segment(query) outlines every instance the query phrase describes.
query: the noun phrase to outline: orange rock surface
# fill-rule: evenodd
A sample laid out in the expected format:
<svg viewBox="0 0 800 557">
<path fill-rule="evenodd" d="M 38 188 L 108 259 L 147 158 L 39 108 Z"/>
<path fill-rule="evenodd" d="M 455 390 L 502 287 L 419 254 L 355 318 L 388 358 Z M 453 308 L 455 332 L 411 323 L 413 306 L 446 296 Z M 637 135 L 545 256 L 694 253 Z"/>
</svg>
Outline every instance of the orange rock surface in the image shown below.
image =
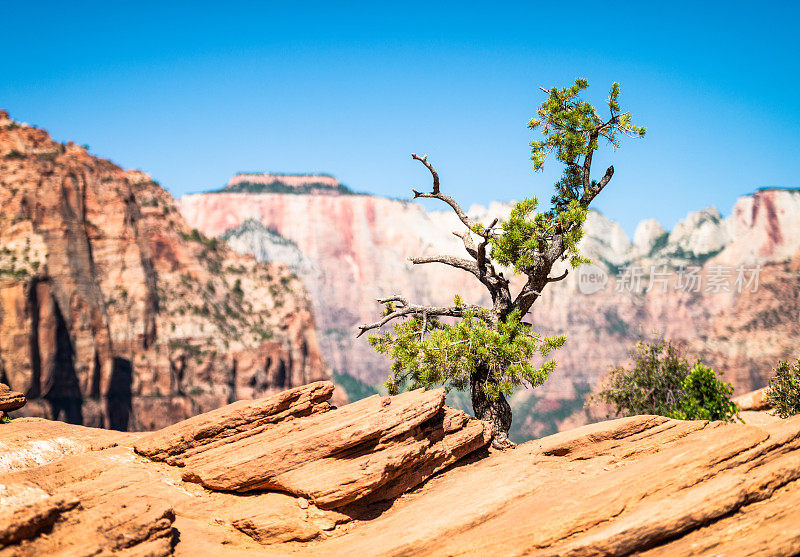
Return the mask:
<svg viewBox="0 0 800 557">
<path fill-rule="evenodd" d="M 130 555 L 477 555 L 792 555 L 800 550 L 800 416 L 759 426 L 638 416 L 597 423 L 524 444 L 504 452 L 486 451 L 457 436 L 477 421 L 463 418 L 441 428 L 439 420 L 451 421 L 454 413 L 440 406 L 441 392 L 418 392 L 302 415 L 328 395 L 330 384 L 318 383 L 247 404 L 238 403 L 156 433 L 120 433 L 24 417 L 0 427 L 0 556 L 116 553 Z M 307 491 L 325 481 L 330 490 L 349 490 L 357 477 L 338 473 L 352 456 L 346 438 L 373 460 L 366 467 L 395 477 L 335 510 L 321 508 L 306 496 L 260 489 L 246 492 L 220 491 L 182 479 L 193 457 L 209 464 L 221 461 L 225 451 L 201 450 L 219 442 L 237 454 L 229 479 L 237 481 L 250 458 L 250 476 L 274 477 L 273 470 L 297 469 L 296 486 Z M 402 462 L 400 472 L 384 453 L 394 445 L 401 448 L 414 430 L 430 442 L 438 457 L 450 457 L 455 465 L 440 467 L 421 465 L 420 454 Z M 182 467 L 140 456 L 135 450 L 170 459 L 169 451 L 155 449 L 178 439 L 181 453 L 200 448 Z M 265 442 L 260 453 L 254 441 L 271 430 L 297 442 L 295 452 L 274 452 L 275 446 Z M 401 423 L 393 417 L 422 421 L 422 427 Z M 315 432 L 316 444 L 298 442 Z M 310 466 L 295 467 L 305 453 Z M 436 430 L 446 432 L 438 442 Z"/>
<path fill-rule="evenodd" d="M 26 398 L 24 394 L 12 390 L 6 385 L 0 382 L 0 417 L 6 412 L 16 410 L 22 407 L 26 404 Z"/>
</svg>

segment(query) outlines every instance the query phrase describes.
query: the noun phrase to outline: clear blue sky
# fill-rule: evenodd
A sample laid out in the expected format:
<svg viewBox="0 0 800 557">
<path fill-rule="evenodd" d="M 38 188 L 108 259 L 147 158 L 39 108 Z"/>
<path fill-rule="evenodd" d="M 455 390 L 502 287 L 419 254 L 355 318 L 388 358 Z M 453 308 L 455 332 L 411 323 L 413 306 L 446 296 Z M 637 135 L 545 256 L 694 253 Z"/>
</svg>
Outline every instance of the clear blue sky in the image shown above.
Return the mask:
<svg viewBox="0 0 800 557">
<path fill-rule="evenodd" d="M 268 3 L 220 2 L 16 2 L 2 4 L 0 105 L 18 120 L 47 128 L 56 139 L 90 145 L 92 153 L 149 173 L 175 195 L 222 186 L 236 170 L 329 171 L 353 189 L 404 198 L 412 186 L 428 184 L 428 176 L 408 154 L 425 152 L 439 168 L 444 189 L 467 204 L 521 198 L 535 193 L 548 201 L 557 167 L 538 175 L 530 170 L 528 142 L 534 137 L 524 126 L 543 98 L 538 86 L 566 85 L 579 76 L 590 80 L 590 100 L 602 102 L 612 80 L 622 83 L 622 102 L 649 131 L 645 141 L 626 141 L 620 150 L 598 158 L 596 168 L 612 160 L 617 171 L 610 187 L 596 200 L 596 207 L 631 231 L 639 220 L 655 216 L 669 229 L 689 211 L 715 204 L 726 215 L 737 197 L 763 186 L 797 187 L 800 146 L 800 47 L 797 42 L 798 2 L 756 2 L 393 2 Z"/>
</svg>

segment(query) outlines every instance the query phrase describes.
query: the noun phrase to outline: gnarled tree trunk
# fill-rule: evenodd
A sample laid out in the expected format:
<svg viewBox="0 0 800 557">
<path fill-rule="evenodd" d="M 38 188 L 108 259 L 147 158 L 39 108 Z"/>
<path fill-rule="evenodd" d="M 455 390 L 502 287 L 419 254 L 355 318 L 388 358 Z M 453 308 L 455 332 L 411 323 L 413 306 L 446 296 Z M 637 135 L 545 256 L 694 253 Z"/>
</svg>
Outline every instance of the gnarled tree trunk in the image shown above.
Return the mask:
<svg viewBox="0 0 800 557">
<path fill-rule="evenodd" d="M 482 420 L 492 423 L 495 429 L 493 443 L 496 448 L 505 448 L 513 445 L 508 438 L 508 434 L 512 421 L 512 413 L 510 405 L 503 394 L 499 393 L 496 399 L 492 399 L 487 396 L 485 389 L 487 382 L 492 381 L 488 368 L 481 367 L 471 375 L 470 381 L 472 406 L 476 417 Z"/>
</svg>

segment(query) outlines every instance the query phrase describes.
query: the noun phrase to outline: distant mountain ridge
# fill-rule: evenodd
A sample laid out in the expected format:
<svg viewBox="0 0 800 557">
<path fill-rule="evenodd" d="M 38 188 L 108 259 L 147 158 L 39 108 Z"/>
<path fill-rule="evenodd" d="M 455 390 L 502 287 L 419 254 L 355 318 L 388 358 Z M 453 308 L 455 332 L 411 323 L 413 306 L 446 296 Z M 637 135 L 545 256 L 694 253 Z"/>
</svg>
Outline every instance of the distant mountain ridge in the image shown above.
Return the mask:
<svg viewBox="0 0 800 557">
<path fill-rule="evenodd" d="M 350 195 L 355 193 L 341 183 L 334 177 L 328 174 L 291 174 L 262 172 L 264 173 L 238 173 L 232 177 L 227 185 L 217 192 L 236 193 L 274 193 L 297 194 L 337 194 Z"/>
<path fill-rule="evenodd" d="M 568 344 L 556 354 L 559 369 L 543 387 L 515 395 L 515 405 L 525 413 L 514 419 L 531 435 L 551 432 L 553 428 L 536 419 L 536 414 L 552 416 L 564 427 L 587 417 L 565 417 L 560 407 L 581 408 L 574 403 L 595 387 L 610 366 L 625 362 L 627 350 L 640 334 L 656 330 L 674 338 L 688 339 L 693 351 L 721 370 L 740 393 L 761 387 L 778 359 L 798 353 L 800 310 L 796 301 L 800 282 L 792 270 L 800 244 L 800 190 L 770 189 L 740 198 L 726 219 L 714 207 L 691 213 L 669 233 L 654 220 L 642 221 L 631 240 L 618 224 L 591 210 L 581 250 L 608 276 L 604 290 L 589 295 L 580 291 L 579 272 L 573 271 L 566 280 L 550 285 L 528 318 L 540 331 L 567 334 Z M 241 253 L 252 253 L 262 260 L 289 259 L 308 290 L 313 303 L 324 357 L 336 374 L 347 373 L 369 385 L 381 384 L 388 375 L 389 361 L 373 352 L 364 339 L 355 340 L 356 325 L 373 320 L 381 312 L 375 298 L 400 292 L 419 303 L 446 303 L 458 292 L 469 302 L 486 303 L 487 295 L 469 275 L 441 265 L 411 266 L 408 257 L 439 253 L 461 255 L 464 248 L 451 232 L 461 227 L 452 211 L 426 211 L 417 204 L 372 196 L 344 197 L 312 195 L 254 194 L 223 194 L 182 196 L 179 209 L 191 224 L 211 236 L 223 236 Z M 703 289 L 717 266 L 761 266 L 762 287 L 754 294 L 731 291 L 707 292 Z M 621 287 L 625 270 L 633 265 L 642 268 L 642 284 L 647 287 L 652 269 L 669 272 L 668 292 L 633 292 Z M 704 287 L 698 293 L 676 290 L 682 268 L 699 266 Z M 473 206 L 469 211 L 473 218 L 488 222 L 493 216 L 506 217 L 512 205 L 494 202 L 488 207 Z M 260 233 L 245 222 L 256 222 L 294 243 L 290 255 L 271 234 Z M 762 312 L 775 313 L 774 306 L 786 308 L 771 317 L 758 317 Z M 774 323 L 771 328 L 757 323 Z"/>
</svg>

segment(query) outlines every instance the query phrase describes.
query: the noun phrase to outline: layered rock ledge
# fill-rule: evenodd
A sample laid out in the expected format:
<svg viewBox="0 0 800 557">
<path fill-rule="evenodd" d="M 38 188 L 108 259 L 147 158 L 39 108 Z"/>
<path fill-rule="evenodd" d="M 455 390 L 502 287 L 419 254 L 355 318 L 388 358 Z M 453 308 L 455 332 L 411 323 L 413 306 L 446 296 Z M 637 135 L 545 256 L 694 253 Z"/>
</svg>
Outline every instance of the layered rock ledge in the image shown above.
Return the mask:
<svg viewBox="0 0 800 557">
<path fill-rule="evenodd" d="M 239 402 L 154 433 L 120 433 L 31 418 L 17 419 L 0 427 L 0 555 L 243 555 L 688 555 L 791 555 L 800 552 L 800 418 L 761 421 L 759 426 L 638 416 L 598 423 L 531 442 L 507 452 L 477 451 L 489 440 L 485 424 L 444 406 L 442 391 L 415 391 L 395 397 L 373 397 L 335 410 L 327 404 L 333 385 L 322 381 L 256 401 Z"/>
<path fill-rule="evenodd" d="M 444 407 L 445 392 L 441 389 L 430 391 L 417 390 L 394 397 L 373 396 L 331 412 L 326 400 L 332 396 L 333 383 L 318 382 L 258 401 L 243 401 L 191 419 L 142 438 L 134 445 L 139 454 L 183 467 L 181 478 L 213 490 L 243 492 L 262 490 L 282 491 L 305 497 L 320 507 L 334 508 L 362 499 L 376 500 L 393 497 L 423 481 L 430 475 L 489 442 L 491 434 L 488 424 L 468 417 L 461 412 Z"/>
<path fill-rule="evenodd" d="M 25 395 L 22 393 L 14 391 L 4 384 L 0 382 L 0 418 L 4 417 L 6 413 L 22 408 L 27 402 Z"/>
</svg>

